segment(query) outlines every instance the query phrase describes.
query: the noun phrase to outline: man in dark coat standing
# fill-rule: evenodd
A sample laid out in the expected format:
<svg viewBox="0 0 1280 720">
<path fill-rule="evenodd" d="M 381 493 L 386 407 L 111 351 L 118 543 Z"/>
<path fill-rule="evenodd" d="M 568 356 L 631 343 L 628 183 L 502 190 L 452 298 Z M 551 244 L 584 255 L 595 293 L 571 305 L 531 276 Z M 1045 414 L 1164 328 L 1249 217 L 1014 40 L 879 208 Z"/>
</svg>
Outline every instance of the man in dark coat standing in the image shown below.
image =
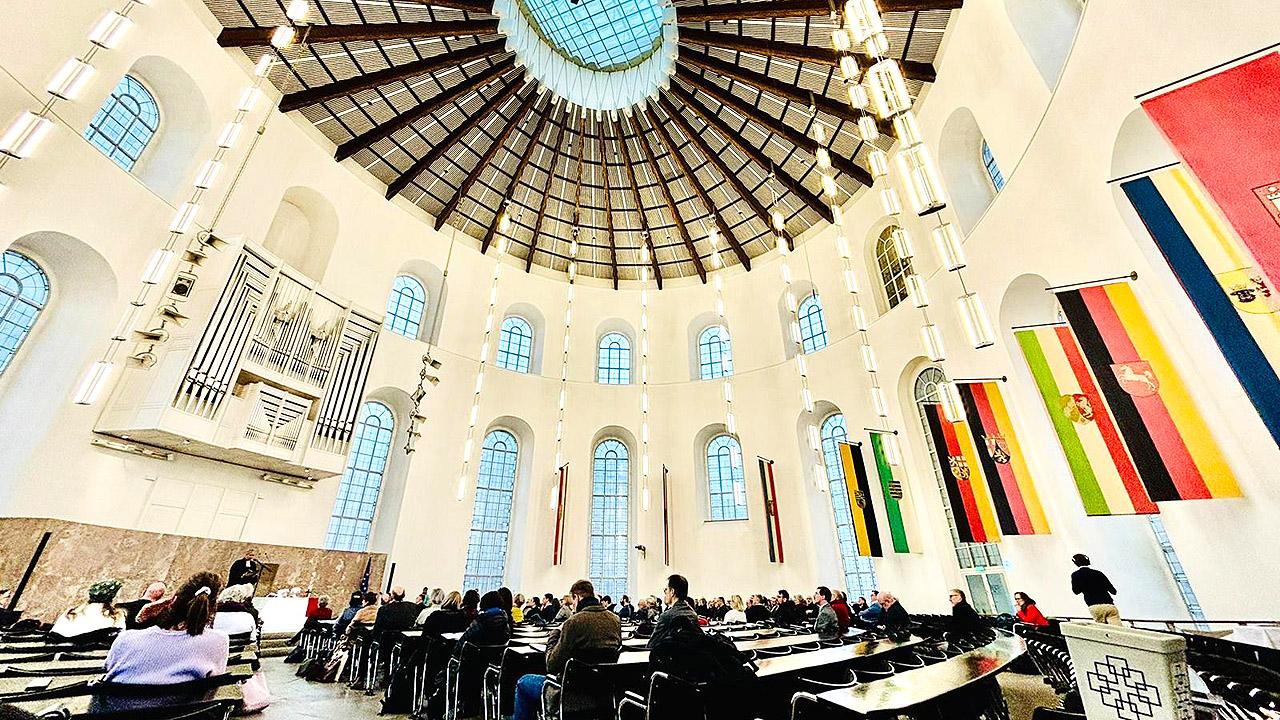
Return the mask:
<svg viewBox="0 0 1280 720">
<path fill-rule="evenodd" d="M 255 586 L 255 591 L 262 572 L 262 563 L 256 559 L 256 552 L 252 547 L 245 551 L 244 557 L 234 562 L 229 569 L 227 583 L 228 587 L 241 584 L 249 584 Z"/>
</svg>

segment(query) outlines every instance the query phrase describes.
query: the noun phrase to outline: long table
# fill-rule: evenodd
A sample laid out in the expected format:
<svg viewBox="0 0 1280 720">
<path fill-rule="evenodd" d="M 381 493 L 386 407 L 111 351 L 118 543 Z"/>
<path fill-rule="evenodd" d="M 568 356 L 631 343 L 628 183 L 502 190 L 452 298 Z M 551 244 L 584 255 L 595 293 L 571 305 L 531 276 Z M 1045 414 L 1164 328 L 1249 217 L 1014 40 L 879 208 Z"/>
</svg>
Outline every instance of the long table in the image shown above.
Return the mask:
<svg viewBox="0 0 1280 720">
<path fill-rule="evenodd" d="M 905 640 L 893 640 L 889 639 L 873 640 L 789 655 L 767 658 L 757 661 L 757 677 L 770 677 L 805 671 L 822 666 L 857 660 L 911 647 L 924 642 L 920 637 L 912 636 Z"/>
</svg>

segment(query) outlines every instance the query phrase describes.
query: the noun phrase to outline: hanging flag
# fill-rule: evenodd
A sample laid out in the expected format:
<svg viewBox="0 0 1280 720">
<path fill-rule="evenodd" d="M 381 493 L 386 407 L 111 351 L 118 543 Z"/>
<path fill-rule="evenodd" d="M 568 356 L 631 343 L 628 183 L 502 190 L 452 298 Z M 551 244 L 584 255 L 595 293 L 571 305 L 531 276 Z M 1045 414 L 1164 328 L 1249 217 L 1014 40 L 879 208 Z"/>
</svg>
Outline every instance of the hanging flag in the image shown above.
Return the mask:
<svg viewBox="0 0 1280 720">
<path fill-rule="evenodd" d="M 974 436 L 976 454 L 993 502 L 1002 533 L 1008 535 L 1047 534 L 1049 530 L 1046 518 L 997 382 L 965 383 L 955 383 L 966 410 L 967 421 Z"/>
<path fill-rule="evenodd" d="M 955 516 L 958 534 L 962 542 L 998 542 L 1000 537 L 995 515 L 986 485 L 983 481 L 974 443 L 966 423 L 952 423 L 945 416 L 939 403 L 924 404 L 927 421 L 952 511 Z"/>
<path fill-rule="evenodd" d="M 871 430 L 870 441 L 886 511 L 886 517 L 894 550 L 897 553 L 923 552 L 920 544 L 914 509 L 910 495 L 899 476 L 901 468 L 897 470 L 889 463 L 885 453 L 883 433 Z"/>
<path fill-rule="evenodd" d="M 1240 64 L 1144 100 L 1143 109 L 1170 142 L 1233 227 L 1271 288 L 1280 286 L 1280 126 L 1276 122 L 1276 108 L 1280 106 L 1280 55 L 1273 52 L 1254 60 Z"/>
<path fill-rule="evenodd" d="M 883 553 L 870 489 L 870 485 L 860 445 L 840 441 L 838 445 L 853 525 L 853 533 L 857 551 L 860 556 L 875 557 L 882 557 Z"/>
<path fill-rule="evenodd" d="M 773 461 L 758 456 L 758 463 L 764 501 L 767 539 L 768 543 L 770 562 L 783 563 L 784 559 L 780 521 L 777 502 L 776 487 L 773 471 Z"/>
<path fill-rule="evenodd" d="M 1276 443 L 1280 443 L 1280 288 L 1273 288 L 1209 200 L 1205 197 L 1184 168 L 1174 167 L 1123 183 L 1122 188 L 1207 327 Z"/>
<path fill-rule="evenodd" d="M 670 548 L 669 492 L 668 477 L 668 469 L 664 464 L 662 470 L 662 497 L 663 519 L 663 548 L 664 566 L 670 566 L 671 557 Z"/>
<path fill-rule="evenodd" d="M 1160 512 L 1149 496 L 1127 451 L 1115 422 L 1101 396 L 1070 330 L 1063 324 L 1015 331 L 1015 335 L 1042 398 L 1067 460 L 1087 515 L 1151 514 Z"/>
<path fill-rule="evenodd" d="M 362 594 L 369 592 L 371 579 L 372 561 L 372 557 L 368 557 L 366 563 L 366 567 L 364 571 L 360 586 L 358 591 Z"/>
<path fill-rule="evenodd" d="M 559 468 L 556 491 L 557 500 L 555 509 L 556 513 L 552 562 L 553 566 L 561 565 L 564 541 L 565 507 L 567 496 L 567 477 L 568 467 L 566 463 Z"/>
</svg>

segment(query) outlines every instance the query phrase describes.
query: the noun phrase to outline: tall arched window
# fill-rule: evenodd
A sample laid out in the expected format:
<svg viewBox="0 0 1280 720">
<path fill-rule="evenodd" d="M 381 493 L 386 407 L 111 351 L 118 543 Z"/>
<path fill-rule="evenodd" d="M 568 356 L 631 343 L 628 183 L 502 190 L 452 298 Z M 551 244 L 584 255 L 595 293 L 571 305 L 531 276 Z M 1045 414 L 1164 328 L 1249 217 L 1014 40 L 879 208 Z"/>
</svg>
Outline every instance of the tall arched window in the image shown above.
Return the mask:
<svg viewBox="0 0 1280 720">
<path fill-rule="evenodd" d="M 700 376 L 702 380 L 722 378 L 733 374 L 733 364 L 730 338 L 726 329 L 718 325 L 713 325 L 703 330 L 699 337 L 698 345 Z"/>
<path fill-rule="evenodd" d="M 623 385 L 630 384 L 631 360 L 631 351 L 628 338 L 620 333 L 613 332 L 603 336 L 600 341 L 598 351 L 598 383 L 605 384 Z"/>
<path fill-rule="evenodd" d="M 805 298 L 798 308 L 798 315 L 801 333 L 801 341 L 803 352 L 807 354 L 815 352 L 826 347 L 828 340 L 823 311 L 818 295 L 814 293 Z"/>
<path fill-rule="evenodd" d="M 518 441 L 509 431 L 496 429 L 486 435 L 480 459 L 476 494 L 469 539 L 463 587 L 484 590 L 496 589 L 504 584 L 509 530 L 518 456 Z"/>
<path fill-rule="evenodd" d="M 848 594 L 852 599 L 860 596 L 869 597 L 870 592 L 878 587 L 872 558 L 858 555 L 844 470 L 840 458 L 838 444 L 847 440 L 848 435 L 844 417 L 841 413 L 834 413 L 823 421 L 820 431 L 824 462 L 830 486 L 829 498 L 832 506 Z"/>
<path fill-rule="evenodd" d="M 913 272 L 910 259 L 900 258 L 892 238 L 893 231 L 897 229 L 894 225 L 883 231 L 877 240 L 876 249 L 876 260 L 889 310 L 908 298 L 906 278 Z"/>
<path fill-rule="evenodd" d="M 1001 191 L 1005 185 L 1005 181 L 989 145 L 984 138 L 981 144 L 981 154 L 982 160 L 992 184 L 997 192 Z"/>
<path fill-rule="evenodd" d="M 737 440 L 729 435 L 725 434 L 717 436 L 710 441 L 706 449 L 707 474 L 710 506 L 710 519 L 714 521 L 747 519 L 746 487 L 743 466 L 741 449 Z"/>
<path fill-rule="evenodd" d="M 605 439 L 596 446 L 593 458 L 593 473 L 589 572 L 598 594 L 616 598 L 627 592 L 629 547 L 629 459 L 627 446 L 617 439 Z"/>
<path fill-rule="evenodd" d="M 7 369 L 21 344 L 27 337 L 48 300 L 49 294 L 48 278 L 40 266 L 26 256 L 14 251 L 6 251 L 0 258 L 0 375 Z"/>
<path fill-rule="evenodd" d="M 123 169 L 131 171 L 158 130 L 160 121 L 158 106 L 152 94 L 133 76 L 125 75 L 99 110 L 86 129 L 84 135 L 92 144 Z"/>
<path fill-rule="evenodd" d="M 426 292 L 422 284 L 415 277 L 402 275 L 395 278 L 391 292 L 388 298 L 384 326 L 390 331 L 412 339 L 418 339 L 426 304 Z"/>
<path fill-rule="evenodd" d="M 533 333 L 531 326 L 525 319 L 517 316 L 510 316 L 503 321 L 500 334 L 496 363 L 498 367 L 521 373 L 528 373 L 530 369 Z"/>
<path fill-rule="evenodd" d="M 382 481 L 386 469 L 394 427 L 394 416 L 388 407 L 379 402 L 371 401 L 364 404 L 352 444 L 346 469 L 341 480 L 325 542 L 326 549 L 358 551 L 366 551 L 375 514 Z"/>
</svg>

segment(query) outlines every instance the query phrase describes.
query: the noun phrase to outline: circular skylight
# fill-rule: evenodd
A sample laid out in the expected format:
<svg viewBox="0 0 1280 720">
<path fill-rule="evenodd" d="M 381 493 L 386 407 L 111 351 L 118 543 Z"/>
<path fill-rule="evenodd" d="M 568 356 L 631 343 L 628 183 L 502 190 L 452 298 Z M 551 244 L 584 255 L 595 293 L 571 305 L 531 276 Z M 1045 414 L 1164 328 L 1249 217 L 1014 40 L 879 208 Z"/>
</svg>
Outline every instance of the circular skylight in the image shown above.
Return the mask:
<svg viewBox="0 0 1280 720">
<path fill-rule="evenodd" d="M 609 72 L 630 68 L 644 62 L 662 45 L 664 11 L 657 0 L 519 0 L 515 0 L 522 14 L 539 36 L 561 56 L 586 69 Z"/>
</svg>

